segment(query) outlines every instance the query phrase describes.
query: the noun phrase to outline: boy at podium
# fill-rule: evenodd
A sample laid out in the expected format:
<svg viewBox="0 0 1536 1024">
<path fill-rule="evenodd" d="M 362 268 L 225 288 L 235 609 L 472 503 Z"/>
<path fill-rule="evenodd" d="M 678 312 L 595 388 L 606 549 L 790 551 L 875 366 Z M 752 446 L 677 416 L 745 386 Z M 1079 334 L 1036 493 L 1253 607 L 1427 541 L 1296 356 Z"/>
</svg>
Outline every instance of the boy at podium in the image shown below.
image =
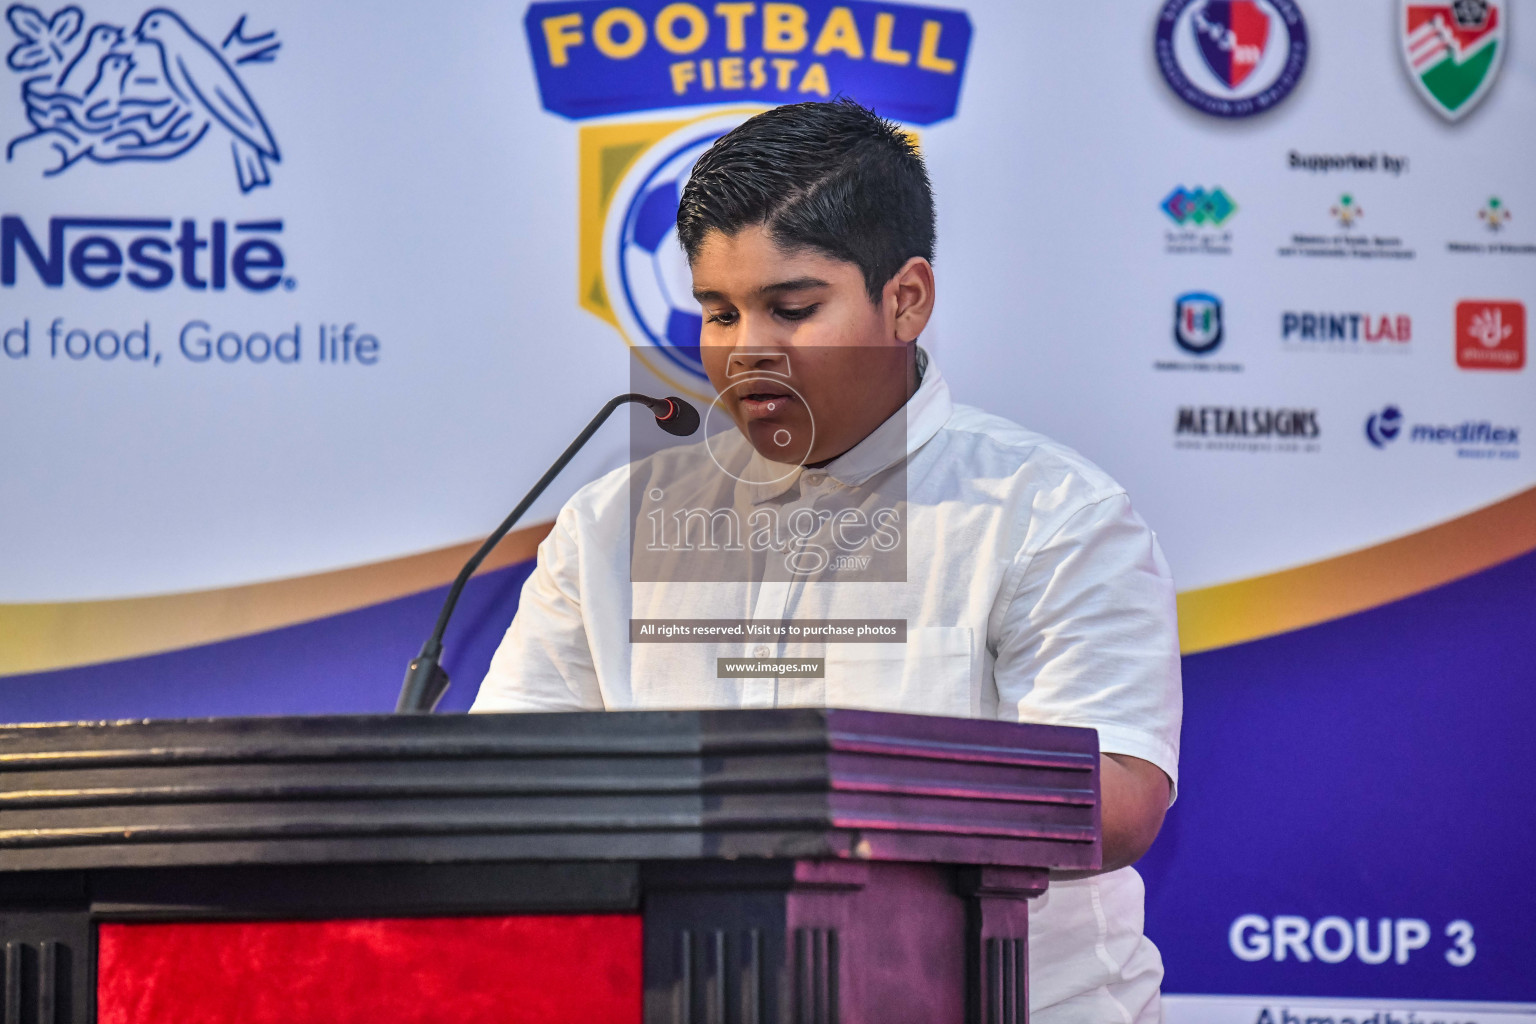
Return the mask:
<svg viewBox="0 0 1536 1024">
<path fill-rule="evenodd" d="M 935 209 L 923 160 L 904 132 L 850 101 L 783 106 L 750 118 L 701 155 L 683 190 L 676 225 L 703 317 L 699 354 L 716 393 L 703 441 L 656 451 L 580 489 L 559 513 L 476 700 L 474 711 L 832 706 L 1095 727 L 1102 751 L 1103 871 L 1084 877 L 1056 878 L 1030 908 L 1031 1018 L 1039 1024 L 1160 1021 L 1161 954 L 1142 932 L 1144 889 L 1133 865 L 1156 837 L 1177 781 L 1181 696 L 1174 588 L 1156 539 L 1115 480 L 1074 451 L 1004 419 L 955 402 L 934 358 L 917 344 L 935 307 Z M 1021 339 L 971 339 L 966 343 L 1011 348 Z"/>
</svg>

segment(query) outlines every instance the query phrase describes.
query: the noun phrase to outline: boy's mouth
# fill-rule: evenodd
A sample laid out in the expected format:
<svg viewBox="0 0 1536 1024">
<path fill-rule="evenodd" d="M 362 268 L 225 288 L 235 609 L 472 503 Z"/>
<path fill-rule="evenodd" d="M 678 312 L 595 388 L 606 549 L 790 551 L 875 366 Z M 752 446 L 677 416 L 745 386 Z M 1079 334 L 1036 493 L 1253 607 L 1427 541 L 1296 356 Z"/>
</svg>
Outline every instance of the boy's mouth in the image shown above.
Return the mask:
<svg viewBox="0 0 1536 1024">
<path fill-rule="evenodd" d="M 752 389 L 739 395 L 738 405 L 749 419 L 766 419 L 781 416 L 796 399 L 790 392 L 776 388 L 766 383 L 753 382 Z"/>
</svg>

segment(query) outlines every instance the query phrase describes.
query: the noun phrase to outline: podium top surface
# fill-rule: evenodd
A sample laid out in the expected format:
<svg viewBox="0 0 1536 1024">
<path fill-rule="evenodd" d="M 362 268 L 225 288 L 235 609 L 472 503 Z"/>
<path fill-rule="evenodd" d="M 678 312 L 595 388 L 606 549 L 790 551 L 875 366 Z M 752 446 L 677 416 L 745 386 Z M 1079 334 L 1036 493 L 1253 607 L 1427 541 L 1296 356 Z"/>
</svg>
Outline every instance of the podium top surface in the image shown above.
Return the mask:
<svg viewBox="0 0 1536 1024">
<path fill-rule="evenodd" d="M 417 716 L 343 716 L 114 722 L 0 727 L 0 872 L 187 865 L 484 861 L 654 860 L 816 857 L 1079 869 L 1099 866 L 1098 750 L 1094 730 L 836 709 L 776 709 Z"/>
</svg>

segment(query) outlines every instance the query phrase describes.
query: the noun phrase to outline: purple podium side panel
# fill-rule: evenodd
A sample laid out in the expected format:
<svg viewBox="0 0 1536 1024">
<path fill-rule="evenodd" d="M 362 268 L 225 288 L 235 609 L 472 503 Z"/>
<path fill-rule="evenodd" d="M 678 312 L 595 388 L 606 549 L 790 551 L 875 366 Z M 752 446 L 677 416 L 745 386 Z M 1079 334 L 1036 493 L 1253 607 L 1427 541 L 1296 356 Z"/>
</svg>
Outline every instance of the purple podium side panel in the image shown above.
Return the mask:
<svg viewBox="0 0 1536 1024">
<path fill-rule="evenodd" d="M 1045 891 L 1048 873 L 1044 870 L 996 867 L 963 868 L 958 871 L 958 891 L 966 897 L 967 1021 L 982 1024 L 1027 1024 L 1029 1000 L 1028 974 L 1029 900 Z"/>
<path fill-rule="evenodd" d="M 1028 899 L 1045 891 L 1045 870 L 843 860 L 745 861 L 650 866 L 643 876 L 646 1024 L 886 1024 L 899 1020 L 934 1024 L 1026 1024 L 1028 1017 L 1027 951 Z"/>
<path fill-rule="evenodd" d="M 850 864 L 834 862 L 802 862 L 799 883 L 790 891 L 787 916 L 794 966 L 790 973 L 795 1020 L 837 1022 L 841 1024 L 881 1024 L 899 1020 L 958 1021 L 965 1019 L 965 944 L 966 908 L 955 889 L 952 870 L 941 866 L 895 863 Z M 838 873 L 852 879 L 850 868 L 862 869 L 863 883 L 857 888 L 838 889 Z M 837 1005 L 836 1015 L 821 1011 Z"/>
</svg>

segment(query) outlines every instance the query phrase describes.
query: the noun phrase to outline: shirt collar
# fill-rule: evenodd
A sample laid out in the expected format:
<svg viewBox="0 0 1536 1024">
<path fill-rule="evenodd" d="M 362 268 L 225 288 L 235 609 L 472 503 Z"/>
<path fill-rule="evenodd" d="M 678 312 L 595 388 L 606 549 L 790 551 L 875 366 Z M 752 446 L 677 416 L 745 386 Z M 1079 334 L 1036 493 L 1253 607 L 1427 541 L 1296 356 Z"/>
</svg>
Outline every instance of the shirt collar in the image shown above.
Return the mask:
<svg viewBox="0 0 1536 1024">
<path fill-rule="evenodd" d="M 899 461 L 910 456 L 935 436 L 951 415 L 953 406 L 948 385 L 926 351 L 920 345 L 916 352 L 919 387 L 903 406 L 855 446 L 830 462 L 820 471 L 847 486 L 857 486 Z M 766 481 L 761 483 L 742 482 L 744 494 L 752 504 L 758 504 L 784 494 L 797 485 L 805 469 L 771 462 L 752 450 L 745 479 Z"/>
</svg>

